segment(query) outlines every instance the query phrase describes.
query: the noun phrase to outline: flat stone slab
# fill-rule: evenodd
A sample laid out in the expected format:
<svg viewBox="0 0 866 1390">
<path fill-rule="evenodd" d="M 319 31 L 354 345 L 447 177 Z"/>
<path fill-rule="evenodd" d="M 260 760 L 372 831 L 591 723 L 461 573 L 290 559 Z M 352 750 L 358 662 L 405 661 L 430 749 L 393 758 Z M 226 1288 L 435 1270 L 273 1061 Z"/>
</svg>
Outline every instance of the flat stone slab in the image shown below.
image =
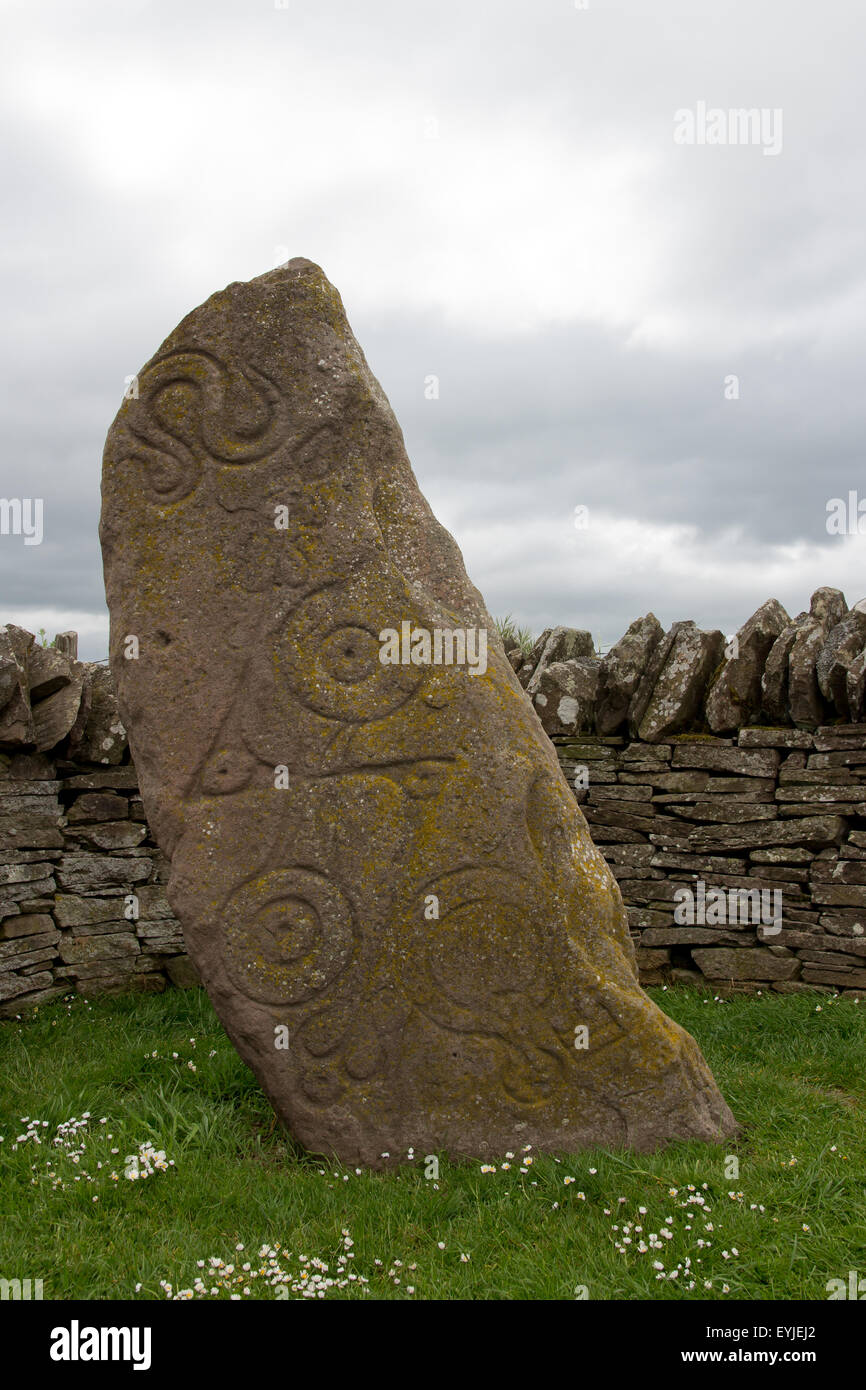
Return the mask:
<svg viewBox="0 0 866 1390">
<path fill-rule="evenodd" d="M 101 524 L 119 724 L 127 732 L 150 827 L 172 863 L 167 893 L 194 963 L 232 1040 L 294 1135 L 309 1149 L 355 1163 L 386 1167 L 408 1151 L 491 1158 L 518 1144 L 555 1152 L 599 1144 L 651 1149 L 673 1138 L 723 1139 L 736 1125 L 693 1039 L 661 1012 L 639 988 L 623 902 L 459 554 L 418 489 L 394 415 L 350 330 L 341 301 L 319 267 L 301 258 L 250 282 L 230 285 L 186 318 L 138 375 L 138 399 L 125 400 L 106 441 Z M 112 858 L 84 890 L 97 894 L 147 861 Z M 58 875 L 66 888 L 82 888 L 82 860 L 66 855 Z"/>
</svg>

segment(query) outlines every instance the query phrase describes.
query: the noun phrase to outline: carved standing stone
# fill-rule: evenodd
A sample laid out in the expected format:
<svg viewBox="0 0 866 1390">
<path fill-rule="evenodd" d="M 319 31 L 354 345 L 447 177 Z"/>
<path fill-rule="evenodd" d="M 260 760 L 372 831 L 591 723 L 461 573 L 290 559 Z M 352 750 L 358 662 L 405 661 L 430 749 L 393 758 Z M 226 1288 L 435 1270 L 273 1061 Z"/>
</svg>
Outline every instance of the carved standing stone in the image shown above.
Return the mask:
<svg viewBox="0 0 866 1390">
<path fill-rule="evenodd" d="M 186 318 L 138 375 L 139 399 L 125 401 L 107 438 L 101 531 L 111 622 L 111 664 L 150 825 L 172 864 L 167 894 L 224 1026 L 294 1135 L 309 1149 L 380 1167 L 407 1152 L 491 1157 L 517 1144 L 562 1151 L 596 1143 L 649 1149 L 673 1137 L 719 1140 L 735 1126 L 694 1041 L 639 989 L 622 900 L 463 566 L 458 547 L 433 516 L 414 479 L 396 420 L 349 327 L 340 298 L 318 267 L 300 258 L 251 282 L 231 284 Z M 487 631 L 487 667 L 424 661 L 383 665 L 383 631 Z"/>
</svg>

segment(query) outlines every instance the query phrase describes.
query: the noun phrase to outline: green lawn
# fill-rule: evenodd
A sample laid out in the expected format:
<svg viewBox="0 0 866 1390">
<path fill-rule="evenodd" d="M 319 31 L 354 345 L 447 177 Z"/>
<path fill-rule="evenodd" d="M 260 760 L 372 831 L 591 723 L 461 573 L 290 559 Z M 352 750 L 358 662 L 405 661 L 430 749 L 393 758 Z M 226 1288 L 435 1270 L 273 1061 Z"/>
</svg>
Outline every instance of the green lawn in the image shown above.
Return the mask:
<svg viewBox="0 0 866 1390">
<path fill-rule="evenodd" d="M 313 1297 L 382 1299 L 574 1299 L 579 1285 L 590 1299 L 827 1299 L 826 1281 L 866 1269 L 866 1004 L 825 996 L 730 998 L 679 989 L 650 993 L 697 1038 L 744 1131 L 738 1141 L 714 1148 L 685 1142 L 653 1156 L 595 1150 L 574 1159 L 503 1155 L 493 1172 L 442 1161 L 437 1182 L 418 1153 L 397 1175 L 357 1172 L 298 1153 L 281 1131 L 254 1079 L 235 1053 L 202 991 L 93 1001 L 71 998 L 0 1026 L 0 1278 L 43 1278 L 45 1298 L 164 1298 L 203 1281 L 204 1297 Z M 166 1155 L 147 1177 L 127 1177 L 127 1157 L 149 1144 Z M 731 1177 L 730 1154 L 738 1158 L 739 1174 Z"/>
</svg>

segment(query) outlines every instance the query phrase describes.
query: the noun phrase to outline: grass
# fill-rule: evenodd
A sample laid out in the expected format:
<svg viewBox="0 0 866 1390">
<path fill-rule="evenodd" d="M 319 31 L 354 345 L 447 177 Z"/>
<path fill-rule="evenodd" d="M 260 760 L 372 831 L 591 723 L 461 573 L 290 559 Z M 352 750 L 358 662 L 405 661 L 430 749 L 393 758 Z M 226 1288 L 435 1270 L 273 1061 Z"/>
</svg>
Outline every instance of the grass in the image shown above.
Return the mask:
<svg viewBox="0 0 866 1390">
<path fill-rule="evenodd" d="M 744 1131 L 738 1140 L 721 1147 L 682 1142 L 652 1156 L 596 1150 L 573 1158 L 503 1156 L 493 1172 L 441 1160 L 438 1179 L 425 1177 L 422 1153 L 396 1174 L 359 1173 L 296 1151 L 226 1037 L 203 991 L 88 1001 L 75 996 L 0 1027 L 0 1278 L 43 1278 L 45 1298 L 158 1298 L 192 1288 L 197 1278 L 220 1297 L 293 1298 L 328 1277 L 327 1298 L 525 1300 L 575 1299 L 827 1299 L 826 1281 L 866 1269 L 866 1017 L 853 999 L 814 995 L 714 998 L 695 990 L 650 991 L 666 1010 L 696 1036 Z M 149 1143 L 165 1154 L 147 1178 L 126 1177 L 125 1160 Z M 261 1267 L 286 1275 L 278 1295 L 273 1279 L 256 1273 Z M 653 1231 L 662 1248 L 638 1251 Z M 18 1142 L 27 1129 L 42 1139 Z"/>
<path fill-rule="evenodd" d="M 503 618 L 494 619 L 497 631 L 506 653 L 515 648 L 519 648 L 525 657 L 529 656 L 534 643 L 533 635 L 529 629 L 517 626 L 510 613 Z"/>
</svg>

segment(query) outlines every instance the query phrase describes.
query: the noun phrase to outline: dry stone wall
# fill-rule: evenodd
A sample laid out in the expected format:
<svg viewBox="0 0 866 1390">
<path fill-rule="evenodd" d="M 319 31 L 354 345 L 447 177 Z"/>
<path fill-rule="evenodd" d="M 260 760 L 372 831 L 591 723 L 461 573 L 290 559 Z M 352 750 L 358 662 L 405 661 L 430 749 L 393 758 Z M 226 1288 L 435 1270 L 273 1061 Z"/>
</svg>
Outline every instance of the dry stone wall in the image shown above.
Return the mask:
<svg viewBox="0 0 866 1390">
<path fill-rule="evenodd" d="M 863 713 L 866 628 L 836 590 L 818 590 L 809 613 L 791 624 L 773 599 L 740 630 L 738 645 L 682 622 L 665 634 L 653 615 L 638 620 L 606 658 L 596 657 L 588 634 L 564 627 L 543 633 L 530 658 L 510 652 L 512 663 L 550 737 L 592 833 L 621 887 L 645 984 L 686 981 L 726 990 L 866 992 L 866 723 L 850 722 Z M 167 866 L 148 829 L 110 674 L 105 664 L 78 662 L 76 634 L 61 634 L 46 648 L 22 628 L 0 627 L 0 1017 L 68 993 L 152 991 L 198 983 L 179 928 L 164 894 Z"/>
<path fill-rule="evenodd" d="M 10 625 L 0 629 L 0 700 L 7 691 L 6 707 L 0 708 L 0 1017 L 75 991 L 82 994 L 164 990 L 169 982 L 186 987 L 199 982 L 185 950 L 182 933 L 163 893 L 168 868 L 149 832 L 124 730 L 118 714 L 110 674 L 102 664 L 77 662 L 75 634 L 62 634 L 49 649 L 41 646 L 32 635 Z"/>
<path fill-rule="evenodd" d="M 563 772 L 576 790 L 593 837 L 617 878 L 634 936 L 643 984 L 674 982 L 708 983 L 725 992 L 770 989 L 783 993 L 816 990 L 866 996 L 866 724 L 819 727 L 815 732 L 759 726 L 741 730 L 737 739 L 683 734 L 656 745 L 610 735 L 554 739 Z"/>
</svg>

